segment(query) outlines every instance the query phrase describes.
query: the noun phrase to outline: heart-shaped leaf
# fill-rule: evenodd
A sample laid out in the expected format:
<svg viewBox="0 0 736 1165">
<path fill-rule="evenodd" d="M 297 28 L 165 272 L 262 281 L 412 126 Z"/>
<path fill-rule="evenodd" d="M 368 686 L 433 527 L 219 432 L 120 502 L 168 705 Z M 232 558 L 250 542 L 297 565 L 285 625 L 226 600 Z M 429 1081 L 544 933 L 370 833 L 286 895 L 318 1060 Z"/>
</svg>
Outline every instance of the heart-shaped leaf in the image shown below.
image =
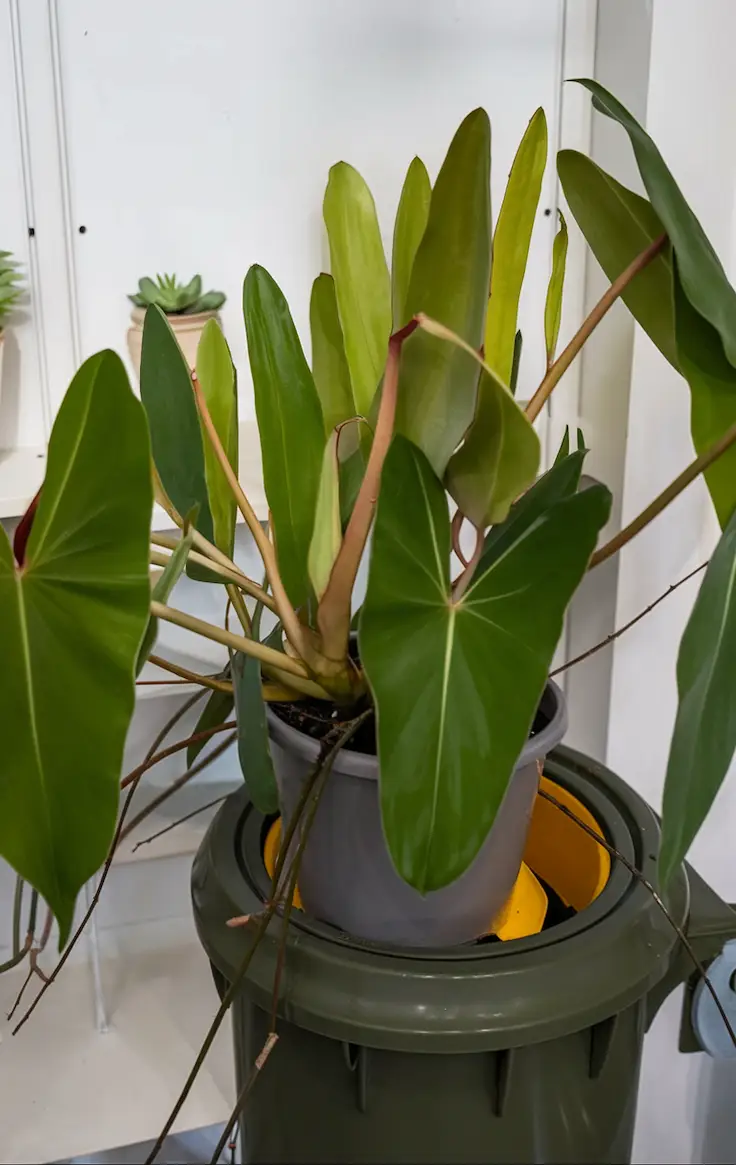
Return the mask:
<svg viewBox="0 0 736 1165">
<path fill-rule="evenodd" d="M 392 288 L 393 328 L 397 331 L 409 321 L 406 312 L 406 300 L 415 257 L 426 228 L 431 196 L 431 184 L 425 165 L 419 157 L 414 157 L 408 169 L 400 197 L 394 229 L 391 272 Z"/>
<path fill-rule="evenodd" d="M 467 869 L 488 834 L 519 755 L 528 736 L 562 626 L 567 605 L 585 571 L 599 531 L 609 517 L 610 493 L 599 484 L 554 504 L 512 541 L 456 602 L 449 578 L 451 535 L 446 494 L 423 453 L 404 438 L 396 436 L 384 464 L 366 596 L 360 621 L 360 654 L 376 702 L 382 819 L 391 858 L 402 877 L 422 893 L 447 885 Z"/>
<path fill-rule="evenodd" d="M 39 891 L 58 919 L 61 946 L 68 936 L 77 893 L 104 861 L 115 829 L 123 748 L 135 700 L 134 671 L 139 647 L 147 623 L 150 597 L 148 554 L 152 501 L 149 442 L 144 411 L 132 392 L 122 363 L 116 354 L 107 350 L 88 359 L 75 376 L 60 407 L 50 439 L 46 475 L 22 570 L 17 569 L 7 537 L 0 528 L 0 640 L 4 652 L 0 677 L 0 703 L 3 709 L 3 745 L 0 763 L 0 851 L 19 874 Z"/>
<path fill-rule="evenodd" d="M 213 318 L 205 324 L 197 349 L 196 372 L 213 423 L 232 468 L 238 474 L 239 437 L 236 375 L 229 348 L 219 325 Z M 204 439 L 205 474 L 214 528 L 214 539 L 216 546 L 231 558 L 233 553 L 236 516 L 236 502 L 211 444 L 205 434 Z"/>
</svg>

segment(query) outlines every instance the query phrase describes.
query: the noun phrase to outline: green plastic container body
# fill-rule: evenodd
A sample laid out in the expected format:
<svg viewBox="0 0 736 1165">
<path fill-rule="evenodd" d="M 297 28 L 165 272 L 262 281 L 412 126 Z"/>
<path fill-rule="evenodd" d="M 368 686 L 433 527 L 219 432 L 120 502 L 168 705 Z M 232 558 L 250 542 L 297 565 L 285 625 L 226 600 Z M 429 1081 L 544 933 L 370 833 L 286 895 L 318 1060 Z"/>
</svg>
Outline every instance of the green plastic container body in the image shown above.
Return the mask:
<svg viewBox="0 0 736 1165">
<path fill-rule="evenodd" d="M 277 1024 L 279 1039 L 262 1070 L 242 1118 L 244 1161 L 255 1163 L 573 1163 L 623 1163 L 630 1162 L 642 1044 L 647 1025 L 669 991 L 692 976 L 692 967 L 652 895 L 617 862 L 605 889 L 589 907 L 573 918 L 527 939 L 434 950 L 389 948 L 355 940 L 308 917 L 292 916 Z M 196 923 L 221 993 L 234 978 L 251 941 L 247 932 L 226 928 L 226 918 L 259 910 L 269 885 L 261 855 L 266 824 L 241 792 L 229 799 L 213 822 L 195 861 L 192 884 Z M 611 772 L 568 749 L 558 749 L 544 771 L 582 800 L 593 812 L 612 844 L 655 883 L 659 831 L 656 817 L 643 800 Z M 281 923 L 275 920 L 258 949 L 233 1006 L 237 1077 L 242 1086 L 266 1040 Z M 690 870 L 683 866 L 667 891 L 667 906 L 703 962 L 713 958 L 736 931 L 736 915 Z"/>
</svg>

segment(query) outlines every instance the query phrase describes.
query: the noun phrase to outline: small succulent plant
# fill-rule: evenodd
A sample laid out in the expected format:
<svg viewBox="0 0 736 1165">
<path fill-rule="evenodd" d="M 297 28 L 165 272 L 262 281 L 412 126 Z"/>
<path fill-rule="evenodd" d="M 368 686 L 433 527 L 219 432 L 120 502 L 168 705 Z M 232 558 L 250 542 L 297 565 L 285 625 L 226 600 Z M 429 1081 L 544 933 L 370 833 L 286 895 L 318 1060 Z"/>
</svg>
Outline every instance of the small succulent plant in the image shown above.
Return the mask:
<svg viewBox="0 0 736 1165">
<path fill-rule="evenodd" d="M 5 318 L 9 313 L 22 292 L 17 264 L 12 258 L 11 252 L 5 251 L 0 251 L 0 332 L 2 329 Z"/>
<path fill-rule="evenodd" d="M 226 298 L 224 293 L 217 291 L 209 291 L 203 294 L 201 275 L 195 275 L 187 285 L 179 284 L 175 275 L 156 275 L 155 280 L 145 277 L 139 281 L 138 292 L 128 297 L 135 306 L 142 308 L 155 304 L 167 315 L 185 315 L 217 310 L 222 306 Z"/>
</svg>

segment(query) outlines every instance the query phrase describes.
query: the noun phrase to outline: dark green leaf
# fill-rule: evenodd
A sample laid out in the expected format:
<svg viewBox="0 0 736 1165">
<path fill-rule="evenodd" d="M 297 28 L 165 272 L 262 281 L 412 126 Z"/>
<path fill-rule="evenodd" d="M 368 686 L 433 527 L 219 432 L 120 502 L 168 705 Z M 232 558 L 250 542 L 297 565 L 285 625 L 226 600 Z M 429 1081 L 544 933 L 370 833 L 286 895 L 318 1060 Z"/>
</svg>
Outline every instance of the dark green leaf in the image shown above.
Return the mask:
<svg viewBox="0 0 736 1165">
<path fill-rule="evenodd" d="M 260 662 L 251 656 L 238 652 L 232 654 L 231 659 L 236 709 L 238 753 L 241 770 L 250 796 L 256 808 L 266 815 L 275 812 L 278 807 L 277 788 L 270 749 L 265 707 L 263 699 Z"/>
<path fill-rule="evenodd" d="M 613 282 L 633 260 L 663 233 L 664 228 L 650 202 L 623 186 L 584 155 L 572 150 L 562 150 L 558 156 L 558 171 L 565 197 L 582 232 L 608 279 Z M 674 333 L 674 319 L 671 258 L 669 250 L 664 250 L 626 288 L 622 297 L 634 317 L 673 366 L 678 367 Z"/>
<path fill-rule="evenodd" d="M 504 385 L 510 385 L 519 303 L 547 158 L 547 126 L 544 111 L 540 108 L 535 112 L 526 130 L 513 162 L 493 238 L 493 254 L 489 302 L 485 328 L 485 360 Z"/>
<path fill-rule="evenodd" d="M 449 328 L 477 350 L 482 344 L 490 275 L 491 239 L 490 188 L 490 125 L 485 111 L 479 108 L 467 116 L 454 136 L 432 192 L 428 224 L 414 260 L 405 313 L 409 319 L 420 311 Z M 396 428 L 424 451 L 437 474 L 442 476 L 450 458 L 473 419 L 479 375 L 477 366 L 470 355 L 419 329 L 403 344 L 396 422 Z"/>
<path fill-rule="evenodd" d="M 149 538 L 152 507 L 150 449 L 144 412 L 131 390 L 118 355 L 107 350 L 88 359 L 73 380 L 59 410 L 50 439 L 46 477 L 27 546 L 23 571 L 17 571 L 6 534 L 0 529 L 0 639 L 4 656 L 0 676 L 0 704 L 3 710 L 3 743 L 0 767 L 0 852 L 22 877 L 38 890 L 56 915 L 62 946 L 68 937 L 77 893 L 105 860 L 115 827 L 124 744 L 135 702 L 134 669 L 149 610 Z"/>
<path fill-rule="evenodd" d="M 469 866 L 489 831 L 520 752 L 528 736 L 568 604 L 586 568 L 598 534 L 609 514 L 610 494 L 599 485 L 557 502 L 544 512 L 474 581 L 458 603 L 452 600 L 449 573 L 451 537 L 446 495 L 427 460 L 410 441 L 395 437 L 383 469 L 367 592 L 360 623 L 360 653 L 376 701 L 383 828 L 394 864 L 403 878 L 423 893 L 448 885 Z"/>
<path fill-rule="evenodd" d="M 731 763 L 736 745 L 736 688 L 733 681 L 733 663 L 736 653 L 736 516 L 732 516 L 724 531 L 707 569 L 680 645 L 677 664 L 678 710 L 671 744 L 663 798 L 662 837 L 659 860 L 660 878 L 664 886 L 686 855 L 689 847 L 710 810 Z"/>
<path fill-rule="evenodd" d="M 239 449 L 238 409 L 236 378 L 229 347 L 217 322 L 212 318 L 205 325 L 198 345 L 196 364 L 197 376 L 215 428 L 236 476 L 239 471 L 238 459 Z M 233 553 L 236 515 L 236 505 L 234 496 L 210 442 L 204 433 L 205 474 L 214 527 L 214 540 L 217 547 L 231 558 Z"/>
<path fill-rule="evenodd" d="M 213 541 L 214 533 L 206 483 L 203 441 L 191 380 L 190 371 L 164 313 L 155 304 L 147 308 L 143 328 L 140 383 L 141 397 L 149 422 L 153 459 L 165 490 L 179 514 L 186 515 L 195 506 L 199 507 L 197 527 L 208 540 Z"/>
<path fill-rule="evenodd" d="M 516 334 L 514 344 L 514 349 L 511 373 L 511 378 L 509 386 L 511 392 L 515 397 L 518 380 L 523 344 L 523 338 L 522 333 L 519 329 Z"/>
<path fill-rule="evenodd" d="M 558 340 L 562 313 L 562 304 L 568 245 L 568 230 L 562 212 L 558 210 L 560 225 L 553 244 L 552 269 L 548 287 L 545 308 L 545 340 L 548 368 L 553 363 Z"/>
<path fill-rule="evenodd" d="M 409 166 L 402 189 L 394 229 L 392 256 L 392 302 L 394 331 L 408 323 L 405 307 L 415 256 L 426 228 L 431 195 L 431 183 L 425 166 L 420 158 L 415 157 Z"/>
<path fill-rule="evenodd" d="M 226 722 L 230 717 L 234 704 L 234 698 L 233 693 L 213 690 L 210 695 L 197 723 L 192 735 L 214 728 Z M 190 768 L 208 741 L 201 740 L 189 745 L 187 752 L 187 768 Z"/>
<path fill-rule="evenodd" d="M 314 280 L 310 302 L 310 321 L 312 345 L 312 368 L 315 384 L 321 403 L 327 436 L 338 425 L 356 414 L 348 365 L 345 353 L 343 336 L 338 314 L 334 282 L 330 275 L 322 273 Z"/>
<path fill-rule="evenodd" d="M 265 490 L 272 517 L 275 542 L 282 580 L 293 605 L 298 608 L 308 601 L 310 594 L 307 566 L 307 557 L 312 534 L 324 445 L 324 425 L 319 398 L 285 299 L 274 280 L 262 267 L 253 265 L 246 276 L 243 297 L 247 336 L 261 446 Z"/>
<path fill-rule="evenodd" d="M 156 601 L 166 603 L 176 583 L 186 567 L 189 552 L 192 546 L 194 525 L 197 511 L 192 514 L 192 520 L 186 524 L 185 530 L 153 588 L 151 598 Z M 148 658 L 157 636 L 158 620 L 149 616 L 147 627 L 139 650 L 135 675 L 139 674 Z"/>
<path fill-rule="evenodd" d="M 386 361 L 388 340 L 391 330 L 391 299 L 390 280 L 373 199 L 368 187 L 359 172 L 344 161 L 331 166 L 323 207 L 323 213 L 329 241 L 331 264 L 347 361 L 350 371 L 354 400 L 358 413 L 368 415 Z"/>
<path fill-rule="evenodd" d="M 570 441 L 569 426 L 566 425 L 562 441 L 554 462 L 553 464 L 556 465 L 567 458 L 570 453 Z"/>
</svg>

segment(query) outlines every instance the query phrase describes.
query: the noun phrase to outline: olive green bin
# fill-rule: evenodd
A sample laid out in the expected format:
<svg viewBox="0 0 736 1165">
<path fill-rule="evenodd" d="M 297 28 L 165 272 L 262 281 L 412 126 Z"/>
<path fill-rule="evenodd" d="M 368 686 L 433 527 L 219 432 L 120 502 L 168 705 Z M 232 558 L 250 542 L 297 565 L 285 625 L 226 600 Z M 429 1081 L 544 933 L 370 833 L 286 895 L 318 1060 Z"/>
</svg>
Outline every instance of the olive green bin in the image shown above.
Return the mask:
<svg viewBox="0 0 736 1165">
<path fill-rule="evenodd" d="M 692 963 L 648 890 L 616 861 L 603 891 L 581 912 L 530 937 L 439 950 L 384 948 L 355 939 L 297 912 L 291 918 L 276 1043 L 242 1116 L 243 1160 L 256 1163 L 621 1163 L 630 1162 L 643 1036 L 660 1004 L 679 983 L 694 983 Z M 234 976 L 251 942 L 250 929 L 229 929 L 226 919 L 260 910 L 270 884 L 262 856 L 267 824 L 241 790 L 227 800 L 212 823 L 195 861 L 192 880 L 195 921 L 221 993 Z M 654 884 L 659 832 L 656 815 L 638 795 L 610 771 L 567 748 L 559 748 L 547 761 L 544 773 L 588 807 L 610 842 Z M 277 918 L 268 930 L 232 1008 L 238 1087 L 242 1086 L 266 1038 L 281 924 Z M 667 905 L 703 962 L 712 959 L 736 932 L 736 914 L 688 867 L 682 867 L 667 892 Z M 681 1049 L 695 1051 L 686 996 Z"/>
</svg>

